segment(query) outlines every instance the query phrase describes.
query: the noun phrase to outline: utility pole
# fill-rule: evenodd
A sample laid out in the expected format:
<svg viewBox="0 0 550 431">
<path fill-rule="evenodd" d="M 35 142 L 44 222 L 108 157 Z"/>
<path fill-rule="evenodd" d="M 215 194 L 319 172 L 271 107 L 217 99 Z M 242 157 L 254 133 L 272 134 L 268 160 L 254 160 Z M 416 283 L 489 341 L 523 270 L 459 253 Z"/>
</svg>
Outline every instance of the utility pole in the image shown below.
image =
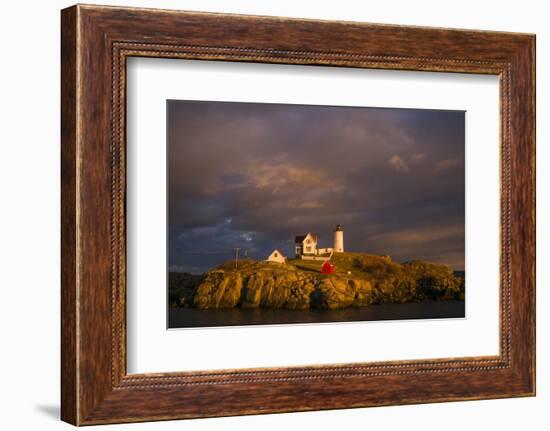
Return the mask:
<svg viewBox="0 0 550 431">
<path fill-rule="evenodd" d="M 238 247 L 235 248 L 236 253 L 235 258 L 235 270 L 237 270 L 238 264 L 238 257 L 240 248 Z"/>
</svg>

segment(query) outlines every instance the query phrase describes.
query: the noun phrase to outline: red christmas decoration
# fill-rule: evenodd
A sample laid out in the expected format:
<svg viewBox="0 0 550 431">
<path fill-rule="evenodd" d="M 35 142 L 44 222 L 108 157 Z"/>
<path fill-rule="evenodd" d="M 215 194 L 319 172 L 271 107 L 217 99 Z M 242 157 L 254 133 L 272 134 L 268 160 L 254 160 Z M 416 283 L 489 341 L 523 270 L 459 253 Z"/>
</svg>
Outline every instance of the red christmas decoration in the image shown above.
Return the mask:
<svg viewBox="0 0 550 431">
<path fill-rule="evenodd" d="M 321 268 L 322 273 L 325 274 L 330 274 L 334 273 L 334 269 L 335 267 L 336 266 L 332 265 L 328 260 L 324 262 Z"/>
</svg>

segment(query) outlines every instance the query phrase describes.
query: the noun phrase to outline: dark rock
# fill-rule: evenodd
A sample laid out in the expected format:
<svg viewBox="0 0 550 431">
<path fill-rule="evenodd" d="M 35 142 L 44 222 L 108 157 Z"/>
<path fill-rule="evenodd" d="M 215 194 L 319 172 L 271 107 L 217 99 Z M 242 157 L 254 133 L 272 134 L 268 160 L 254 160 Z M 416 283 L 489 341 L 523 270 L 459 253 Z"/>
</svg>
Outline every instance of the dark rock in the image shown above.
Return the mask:
<svg viewBox="0 0 550 431">
<path fill-rule="evenodd" d="M 232 270 L 229 264 L 200 276 L 188 274 L 170 274 L 169 303 L 173 306 L 190 306 L 201 309 L 230 308 L 237 307 L 248 308 L 297 309 L 320 308 L 331 309 L 366 306 L 376 303 L 393 303 L 423 301 L 427 299 L 436 300 L 464 299 L 465 292 L 464 277 L 457 277 L 447 266 L 426 262 L 416 261 L 403 264 L 392 262 L 389 256 L 376 256 L 357 253 L 341 253 L 334 259 L 337 272 L 329 275 L 321 273 L 315 265 L 298 262 L 284 264 L 248 261 Z"/>
<path fill-rule="evenodd" d="M 242 275 L 238 272 L 226 272 L 222 270 L 216 270 L 206 274 L 206 276 L 198 287 L 193 299 L 193 306 L 200 309 L 219 308 L 232 308 L 237 305 L 241 296 L 241 291 L 243 284 Z"/>
</svg>

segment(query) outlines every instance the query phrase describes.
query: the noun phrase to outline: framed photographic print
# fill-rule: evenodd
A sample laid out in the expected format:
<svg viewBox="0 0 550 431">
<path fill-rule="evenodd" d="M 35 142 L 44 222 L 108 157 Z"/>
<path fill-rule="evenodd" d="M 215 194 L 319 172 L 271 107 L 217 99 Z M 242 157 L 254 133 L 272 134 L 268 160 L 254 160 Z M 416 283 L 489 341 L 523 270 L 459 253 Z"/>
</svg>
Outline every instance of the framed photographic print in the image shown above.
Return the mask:
<svg viewBox="0 0 550 431">
<path fill-rule="evenodd" d="M 460 111 L 425 110 L 230 102 L 169 100 L 167 105 L 168 151 L 168 328 L 263 324 L 310 323 L 364 320 L 465 317 L 464 269 L 465 113 Z M 239 145 L 239 152 L 230 151 Z"/>
<path fill-rule="evenodd" d="M 62 420 L 79 425 L 525 396 L 535 395 L 535 125 L 534 35 L 79 5 L 62 12 Z"/>
</svg>

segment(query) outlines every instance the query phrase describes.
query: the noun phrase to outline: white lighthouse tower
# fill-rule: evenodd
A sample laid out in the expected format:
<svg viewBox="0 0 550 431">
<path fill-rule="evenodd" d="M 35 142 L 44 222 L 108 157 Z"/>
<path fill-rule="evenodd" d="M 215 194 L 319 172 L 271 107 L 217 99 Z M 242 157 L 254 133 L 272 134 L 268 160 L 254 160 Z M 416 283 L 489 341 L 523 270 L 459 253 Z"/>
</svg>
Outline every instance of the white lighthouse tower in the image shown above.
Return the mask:
<svg viewBox="0 0 550 431">
<path fill-rule="evenodd" d="M 336 252 L 344 252 L 344 232 L 342 227 L 338 224 L 335 228 L 334 233 L 334 242 L 333 251 Z"/>
</svg>

